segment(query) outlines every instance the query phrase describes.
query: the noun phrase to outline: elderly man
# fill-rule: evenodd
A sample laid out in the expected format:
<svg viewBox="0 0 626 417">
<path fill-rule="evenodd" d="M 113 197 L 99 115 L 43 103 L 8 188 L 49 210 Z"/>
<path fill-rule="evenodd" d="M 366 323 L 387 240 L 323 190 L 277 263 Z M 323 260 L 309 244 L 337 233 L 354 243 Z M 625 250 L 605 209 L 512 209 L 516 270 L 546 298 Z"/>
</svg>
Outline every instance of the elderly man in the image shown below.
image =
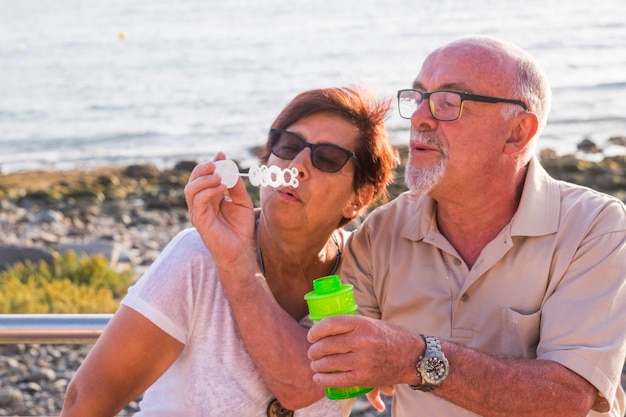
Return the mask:
<svg viewBox="0 0 626 417">
<path fill-rule="evenodd" d="M 509 43 L 489 37 L 468 37 L 439 48 L 428 56 L 411 89 L 398 91 L 400 115 L 411 122 L 409 159 L 406 169 L 406 182 L 411 190 L 370 215 L 350 239 L 341 271 L 342 279 L 353 283 L 362 316 L 330 317 L 313 326 L 308 335 L 315 381 L 325 386 L 395 386 L 392 416 L 624 416 L 624 395 L 619 380 L 626 352 L 626 212 L 623 204 L 612 197 L 549 177 L 534 155 L 536 141 L 547 120 L 550 104 L 550 91 L 546 77 L 531 55 Z"/>
</svg>

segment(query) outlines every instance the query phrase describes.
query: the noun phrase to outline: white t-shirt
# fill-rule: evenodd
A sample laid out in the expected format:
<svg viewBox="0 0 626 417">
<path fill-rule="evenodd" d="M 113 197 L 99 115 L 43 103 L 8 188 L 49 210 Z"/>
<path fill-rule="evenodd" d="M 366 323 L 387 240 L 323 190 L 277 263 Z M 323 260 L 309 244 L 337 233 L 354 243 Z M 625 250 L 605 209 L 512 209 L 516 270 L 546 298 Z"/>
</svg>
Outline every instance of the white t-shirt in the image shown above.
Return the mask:
<svg viewBox="0 0 626 417">
<path fill-rule="evenodd" d="M 180 232 L 164 250 L 151 267 L 129 291 L 122 303 L 138 312 L 185 345 L 181 354 L 171 366 L 144 394 L 137 417 L 208 416 L 254 416 L 265 417 L 268 405 L 274 398 L 252 361 L 239 334 L 231 312 L 230 306 L 217 275 L 213 259 L 196 230 L 192 228 Z M 341 416 L 340 403 L 324 398 L 308 407 L 295 412 L 296 417 Z"/>
</svg>

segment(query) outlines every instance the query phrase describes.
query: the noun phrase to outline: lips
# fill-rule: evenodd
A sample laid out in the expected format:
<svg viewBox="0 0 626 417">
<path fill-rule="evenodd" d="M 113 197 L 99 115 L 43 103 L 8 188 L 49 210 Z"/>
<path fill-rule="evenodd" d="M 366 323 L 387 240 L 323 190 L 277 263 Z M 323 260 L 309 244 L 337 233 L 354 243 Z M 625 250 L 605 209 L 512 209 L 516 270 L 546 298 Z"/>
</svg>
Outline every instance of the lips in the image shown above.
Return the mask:
<svg viewBox="0 0 626 417">
<path fill-rule="evenodd" d="M 278 192 L 286 198 L 294 200 L 300 200 L 298 193 L 296 192 L 294 188 L 290 187 L 282 187 L 277 190 Z"/>
<path fill-rule="evenodd" d="M 431 131 L 426 132 L 414 130 L 412 130 L 410 139 L 409 143 L 411 151 L 434 151 L 444 153 L 442 143 L 436 133 Z"/>
<path fill-rule="evenodd" d="M 410 142 L 410 147 L 412 151 L 439 151 L 439 148 L 438 148 L 434 146 L 419 142 Z"/>
</svg>

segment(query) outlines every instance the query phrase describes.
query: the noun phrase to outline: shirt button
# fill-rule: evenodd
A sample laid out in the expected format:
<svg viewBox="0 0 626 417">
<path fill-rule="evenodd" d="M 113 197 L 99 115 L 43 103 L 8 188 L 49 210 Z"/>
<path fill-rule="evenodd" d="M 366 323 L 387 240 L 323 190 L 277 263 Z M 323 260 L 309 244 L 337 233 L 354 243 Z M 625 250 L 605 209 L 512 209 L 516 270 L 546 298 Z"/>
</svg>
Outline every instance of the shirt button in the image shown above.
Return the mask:
<svg viewBox="0 0 626 417">
<path fill-rule="evenodd" d="M 455 258 L 453 262 L 456 266 L 462 265 L 461 264 L 461 260 L 457 258 Z"/>
<path fill-rule="evenodd" d="M 464 293 L 464 295 L 463 293 L 460 299 L 463 303 L 464 302 L 468 301 L 470 297 L 468 293 Z"/>
</svg>

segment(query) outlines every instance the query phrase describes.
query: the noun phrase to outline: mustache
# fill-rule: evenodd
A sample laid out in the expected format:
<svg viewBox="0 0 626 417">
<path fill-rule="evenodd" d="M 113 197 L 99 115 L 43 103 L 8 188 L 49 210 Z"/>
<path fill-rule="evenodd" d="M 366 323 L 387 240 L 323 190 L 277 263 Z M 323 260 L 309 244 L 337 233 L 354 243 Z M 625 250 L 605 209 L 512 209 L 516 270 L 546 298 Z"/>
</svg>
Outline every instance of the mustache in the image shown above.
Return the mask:
<svg viewBox="0 0 626 417">
<path fill-rule="evenodd" d="M 410 140 L 411 144 L 418 143 L 426 145 L 435 148 L 441 152 L 444 157 L 448 156 L 447 150 L 435 132 L 429 131 L 422 131 L 412 130 L 410 136 Z"/>
</svg>

